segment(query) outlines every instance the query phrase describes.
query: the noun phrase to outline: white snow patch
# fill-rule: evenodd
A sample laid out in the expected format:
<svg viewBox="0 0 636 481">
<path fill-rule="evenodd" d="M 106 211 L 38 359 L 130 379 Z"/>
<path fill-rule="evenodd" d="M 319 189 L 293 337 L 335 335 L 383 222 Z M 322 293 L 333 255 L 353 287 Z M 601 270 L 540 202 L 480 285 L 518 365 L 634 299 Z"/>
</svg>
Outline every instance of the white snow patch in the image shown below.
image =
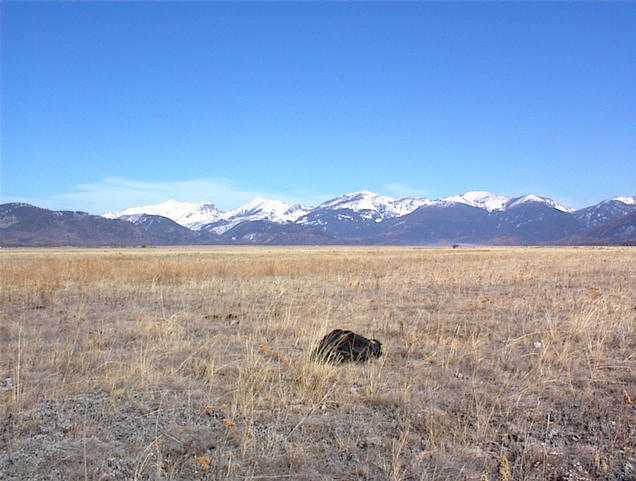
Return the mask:
<svg viewBox="0 0 636 481">
<path fill-rule="evenodd" d="M 197 203 L 189 202 L 182 202 L 174 200 L 169 200 L 162 203 L 129 208 L 103 214 L 102 217 L 109 218 L 118 218 L 124 216 L 143 214 L 163 216 L 169 218 L 175 222 L 197 231 L 204 224 L 215 221 L 221 212 L 210 202 L 201 202 Z"/>
<path fill-rule="evenodd" d="M 251 201 L 237 208 L 224 212 L 219 215 L 219 220 L 228 220 L 240 218 L 241 221 L 268 220 L 277 223 L 293 222 L 307 213 L 312 209 L 304 205 L 290 203 L 277 200 L 271 200 L 260 198 L 256 198 Z"/>
<path fill-rule="evenodd" d="M 312 208 L 298 204 L 293 204 L 281 201 L 256 198 L 248 203 L 237 208 L 224 212 L 219 210 L 210 202 L 195 203 L 170 200 L 163 203 L 129 208 L 103 214 L 104 218 L 116 218 L 134 215 L 159 215 L 169 218 L 177 223 L 194 230 L 199 230 L 205 225 L 223 221 L 223 225 L 218 226 L 210 230 L 220 234 L 230 229 L 240 222 L 246 221 L 267 220 L 278 223 L 292 222 L 309 212 Z"/>
<path fill-rule="evenodd" d="M 506 208 L 510 208 L 526 203 L 530 202 L 543 203 L 551 207 L 564 212 L 571 212 L 574 210 L 569 209 L 562 205 L 551 199 L 535 195 L 536 194 L 529 194 L 524 196 L 517 199 L 509 204 L 508 204 Z"/>
<path fill-rule="evenodd" d="M 610 200 L 615 200 L 623 203 L 629 205 L 635 205 L 636 203 L 636 196 L 618 196 L 613 198 Z"/>
<path fill-rule="evenodd" d="M 335 210 L 344 209 L 349 209 L 355 212 L 362 212 L 361 217 L 368 219 L 376 217 L 383 219 L 402 216 L 412 212 L 422 205 L 429 205 L 434 203 L 428 199 L 422 198 L 402 198 L 398 199 L 388 196 L 379 195 L 373 192 L 366 190 L 344 194 L 321 204 L 318 208 Z"/>
<path fill-rule="evenodd" d="M 503 210 L 505 209 L 506 205 L 510 200 L 510 198 L 485 191 L 470 191 L 460 195 L 451 196 L 441 199 L 441 202 L 448 203 L 458 203 L 467 205 L 487 210 L 489 212 Z"/>
<path fill-rule="evenodd" d="M 120 219 L 125 220 L 129 222 L 135 223 L 142 217 L 147 214 L 132 214 L 130 215 L 124 215 L 117 217 Z"/>
</svg>

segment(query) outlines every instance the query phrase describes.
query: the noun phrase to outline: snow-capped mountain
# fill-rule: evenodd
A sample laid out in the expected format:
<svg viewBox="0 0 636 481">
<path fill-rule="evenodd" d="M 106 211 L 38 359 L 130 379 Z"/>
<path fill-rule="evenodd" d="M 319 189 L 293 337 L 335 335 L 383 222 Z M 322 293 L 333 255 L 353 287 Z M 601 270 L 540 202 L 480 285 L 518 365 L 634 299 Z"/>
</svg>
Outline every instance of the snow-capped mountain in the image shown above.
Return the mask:
<svg viewBox="0 0 636 481">
<path fill-rule="evenodd" d="M 368 190 L 364 190 L 338 196 L 314 207 L 274 200 L 256 198 L 246 204 L 224 212 L 218 209 L 210 202 L 193 203 L 171 200 L 158 204 L 128 208 L 104 214 L 105 218 L 119 218 L 143 214 L 163 216 L 193 230 L 207 230 L 220 234 L 242 222 L 263 220 L 279 224 L 291 222 L 320 225 L 325 223 L 325 217 L 333 217 L 337 221 L 355 220 L 364 222 L 368 221 L 379 223 L 388 219 L 405 216 L 420 208 L 429 206 L 446 207 L 457 205 L 465 205 L 491 212 L 503 211 L 528 203 L 538 203 L 565 212 L 571 211 L 551 199 L 531 194 L 513 199 L 483 191 L 470 191 L 460 195 L 451 196 L 436 200 L 414 197 L 397 198 L 377 194 Z"/>
<path fill-rule="evenodd" d="M 511 198 L 482 191 L 473 191 L 436 200 L 421 198 L 395 198 L 366 191 L 361 191 L 338 196 L 315 207 L 259 198 L 237 208 L 222 212 L 209 202 L 196 203 L 169 201 L 158 204 L 124 209 L 99 217 L 79 212 L 50 211 L 24 204 L 5 204 L 0 207 L 0 245 L 98 245 L 246 244 L 448 244 L 452 243 L 521 245 L 544 244 L 636 244 L 636 196 L 619 196 L 574 212 L 551 199 L 532 194 Z"/>
<path fill-rule="evenodd" d="M 445 204 L 463 204 L 483 209 L 489 212 L 502 211 L 517 207 L 526 203 L 531 203 L 544 204 L 549 207 L 565 212 L 571 212 L 573 211 L 551 199 L 533 194 L 530 194 L 514 198 L 494 194 L 484 191 L 470 191 L 463 194 L 442 198 L 439 202 Z"/>
<path fill-rule="evenodd" d="M 211 202 L 202 202 L 198 203 L 170 200 L 162 203 L 129 208 L 103 214 L 107 218 L 121 218 L 133 222 L 137 221 L 135 217 L 144 214 L 166 217 L 183 226 L 195 231 L 202 230 L 211 231 L 219 234 L 224 232 L 241 222 L 247 221 L 264 220 L 276 223 L 294 222 L 298 217 L 306 214 L 311 208 L 297 204 L 293 204 L 281 201 L 256 198 L 246 204 L 225 212 L 218 209 Z"/>
<path fill-rule="evenodd" d="M 206 224 L 202 224 L 197 228 L 207 231 L 222 234 L 243 222 L 259 221 L 263 220 L 278 224 L 282 224 L 295 221 L 309 212 L 312 208 L 298 204 L 293 204 L 286 202 L 275 200 L 271 200 L 260 198 L 256 198 L 251 201 L 239 207 L 219 214 L 215 220 Z"/>
<path fill-rule="evenodd" d="M 424 198 L 395 198 L 387 196 L 379 195 L 370 191 L 365 190 L 346 194 L 338 196 L 319 205 L 316 209 L 323 210 L 342 210 L 346 209 L 359 213 L 364 219 L 385 219 L 405 215 L 424 205 L 432 204 L 434 202 Z"/>
<path fill-rule="evenodd" d="M 182 202 L 174 200 L 169 200 L 162 203 L 128 208 L 103 214 L 102 217 L 111 219 L 142 214 L 163 216 L 181 225 L 189 228 L 193 230 L 198 230 L 200 226 L 217 220 L 222 213 L 210 202 L 201 202 L 197 203 L 189 202 Z"/>
<path fill-rule="evenodd" d="M 277 200 L 271 200 L 260 198 L 256 198 L 251 201 L 237 208 L 224 212 L 219 219 L 228 220 L 240 218 L 246 220 L 268 220 L 275 223 L 293 222 L 303 215 L 310 211 L 311 207 L 304 206 L 300 204 L 294 204 Z"/>
<path fill-rule="evenodd" d="M 530 194 L 512 199 L 505 205 L 505 209 L 509 209 L 514 208 L 527 203 L 544 204 L 549 207 L 559 210 L 563 212 L 572 212 L 573 210 L 567 208 L 553 200 L 548 198 L 539 196 L 534 194 Z"/>
<path fill-rule="evenodd" d="M 619 196 L 608 200 L 603 201 L 595 205 L 578 210 L 574 212 L 575 218 L 584 225 L 589 228 L 600 226 L 605 223 L 624 216 L 636 211 L 636 196 Z"/>
<path fill-rule="evenodd" d="M 611 199 L 612 200 L 617 201 L 627 205 L 636 205 L 636 196 L 618 196 Z"/>
<path fill-rule="evenodd" d="M 505 196 L 497 195 L 484 191 L 470 191 L 464 194 L 452 196 L 441 199 L 439 203 L 450 204 L 464 204 L 486 210 L 489 212 L 504 210 L 507 204 L 511 199 Z"/>
</svg>

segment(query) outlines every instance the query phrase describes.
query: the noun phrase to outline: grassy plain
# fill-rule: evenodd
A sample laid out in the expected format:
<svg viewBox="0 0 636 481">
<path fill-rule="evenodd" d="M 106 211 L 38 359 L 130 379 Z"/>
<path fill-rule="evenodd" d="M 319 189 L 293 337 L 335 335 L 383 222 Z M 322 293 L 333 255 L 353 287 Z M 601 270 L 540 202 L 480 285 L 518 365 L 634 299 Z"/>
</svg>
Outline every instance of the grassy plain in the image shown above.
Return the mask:
<svg viewBox="0 0 636 481">
<path fill-rule="evenodd" d="M 3 249 L 0 254 L 0 479 L 224 479 L 553 480 L 636 479 L 636 420 L 633 400 L 636 396 L 636 251 L 632 248 L 288 248 L 190 247 L 146 249 Z M 310 362 L 309 353 L 323 335 L 333 328 L 350 329 L 383 342 L 384 357 L 366 364 L 322 365 Z"/>
</svg>

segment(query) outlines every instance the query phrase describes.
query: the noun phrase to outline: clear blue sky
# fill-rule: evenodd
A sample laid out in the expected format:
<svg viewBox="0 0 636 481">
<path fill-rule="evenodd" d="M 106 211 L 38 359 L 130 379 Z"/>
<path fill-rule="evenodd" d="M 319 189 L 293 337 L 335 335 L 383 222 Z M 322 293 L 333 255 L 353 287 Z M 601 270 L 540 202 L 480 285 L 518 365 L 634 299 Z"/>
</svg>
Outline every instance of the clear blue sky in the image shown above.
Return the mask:
<svg viewBox="0 0 636 481">
<path fill-rule="evenodd" d="M 363 189 L 394 196 L 415 195 L 437 198 L 479 189 L 510 196 L 534 192 L 576 209 L 618 195 L 636 195 L 636 3 L 460 3 L 366 3 L 66 2 L 1 2 L 2 26 L 2 117 L 1 202 L 24 200 L 45 207 L 99 212 L 174 198 L 185 201 L 210 200 L 223 209 L 233 208 L 257 195 L 314 204 L 338 194 Z"/>
</svg>

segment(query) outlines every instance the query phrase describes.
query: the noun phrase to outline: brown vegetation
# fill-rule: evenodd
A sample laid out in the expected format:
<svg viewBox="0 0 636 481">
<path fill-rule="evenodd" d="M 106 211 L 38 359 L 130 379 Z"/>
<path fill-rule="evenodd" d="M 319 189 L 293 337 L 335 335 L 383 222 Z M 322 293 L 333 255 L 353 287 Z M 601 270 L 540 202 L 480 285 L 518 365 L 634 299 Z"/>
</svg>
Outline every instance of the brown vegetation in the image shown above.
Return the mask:
<svg viewBox="0 0 636 481">
<path fill-rule="evenodd" d="M 102 250 L 2 250 L 0 256 L 0 479 L 425 479 L 525 480 L 632 479 L 636 478 L 634 399 L 636 395 L 636 255 L 632 248 L 501 248 L 481 249 L 373 248 L 214 248 Z M 350 329 L 382 342 L 383 357 L 365 364 L 313 364 L 309 354 L 323 335 L 334 328 Z"/>
</svg>

